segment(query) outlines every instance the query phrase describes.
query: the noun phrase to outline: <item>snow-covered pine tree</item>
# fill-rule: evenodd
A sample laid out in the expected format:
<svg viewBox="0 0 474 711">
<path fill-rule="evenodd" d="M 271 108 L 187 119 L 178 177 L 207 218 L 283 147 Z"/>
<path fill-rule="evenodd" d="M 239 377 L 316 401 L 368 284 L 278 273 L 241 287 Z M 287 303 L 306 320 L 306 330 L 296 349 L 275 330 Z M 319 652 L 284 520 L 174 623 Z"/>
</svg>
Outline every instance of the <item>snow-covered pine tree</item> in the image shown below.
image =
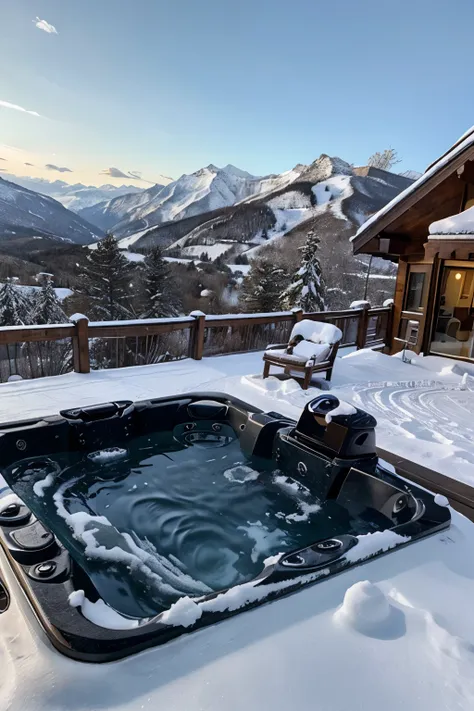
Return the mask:
<svg viewBox="0 0 474 711">
<path fill-rule="evenodd" d="M 97 248 L 89 251 L 87 257 L 88 263 L 80 274 L 80 281 L 79 292 L 88 297 L 91 305 L 90 316 L 99 320 L 116 320 L 129 318 L 131 314 L 129 307 L 130 300 L 129 287 L 131 275 L 131 267 L 129 262 L 119 249 L 117 241 L 112 234 L 108 234 L 104 239 L 97 244 Z"/>
<path fill-rule="evenodd" d="M 288 276 L 284 268 L 275 266 L 271 261 L 263 257 L 252 261 L 251 268 L 243 281 L 241 296 L 241 302 L 246 312 L 252 313 L 277 311 L 280 307 L 280 301 L 282 292 L 288 283 Z"/>
<path fill-rule="evenodd" d="M 42 324 L 65 323 L 68 319 L 60 304 L 53 286 L 53 275 L 46 273 L 40 273 L 36 279 L 41 283 L 41 288 L 36 297 L 36 301 L 33 313 L 33 322 L 37 324 Z"/>
<path fill-rule="evenodd" d="M 30 298 L 27 293 L 15 285 L 17 278 L 7 278 L 4 283 L 0 286 L 0 326 L 4 326 L 25 325 L 33 323 L 32 316 L 34 308 L 33 299 Z"/>
<path fill-rule="evenodd" d="M 182 306 L 171 277 L 170 270 L 167 262 L 163 258 L 161 249 L 157 245 L 148 254 L 143 262 L 144 274 L 144 310 L 142 316 L 144 318 L 154 318 L 171 317 L 179 315 L 182 310 Z"/>
<path fill-rule="evenodd" d="M 307 312 L 324 311 L 326 308 L 326 286 L 322 274 L 321 267 L 317 253 L 320 241 L 312 229 L 308 234 L 305 243 L 300 249 L 302 256 L 302 264 L 296 273 L 291 284 L 282 295 L 281 304 L 283 309 L 289 309 L 297 307 L 301 308 Z"/>
</svg>

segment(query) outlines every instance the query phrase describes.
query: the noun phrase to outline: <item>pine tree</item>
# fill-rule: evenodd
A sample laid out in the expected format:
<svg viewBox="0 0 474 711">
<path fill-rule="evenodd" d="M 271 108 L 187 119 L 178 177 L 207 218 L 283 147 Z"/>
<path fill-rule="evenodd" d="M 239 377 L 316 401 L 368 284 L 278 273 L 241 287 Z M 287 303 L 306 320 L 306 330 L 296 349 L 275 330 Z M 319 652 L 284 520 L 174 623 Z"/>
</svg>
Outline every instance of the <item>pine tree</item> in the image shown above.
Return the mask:
<svg viewBox="0 0 474 711">
<path fill-rule="evenodd" d="M 129 286 L 131 275 L 131 264 L 121 252 L 113 235 L 109 234 L 97 244 L 97 248 L 89 251 L 87 258 L 88 262 L 80 275 L 80 283 L 79 292 L 88 297 L 91 304 L 90 315 L 98 320 L 117 320 L 130 317 L 129 301 L 130 303 Z"/>
<path fill-rule="evenodd" d="M 288 276 L 285 270 L 281 267 L 277 267 L 269 260 L 265 258 L 260 258 L 252 261 L 252 265 L 247 276 L 243 279 L 241 300 L 246 311 L 252 313 L 265 312 L 269 312 L 278 310 L 282 292 L 288 282 Z"/>
<path fill-rule="evenodd" d="M 182 310 L 182 306 L 173 283 L 168 264 L 163 258 L 161 249 L 155 246 L 149 253 L 143 263 L 145 272 L 144 279 L 144 311 L 142 315 L 143 318 L 156 318 L 177 316 Z"/>
<path fill-rule="evenodd" d="M 32 299 L 21 289 L 15 285 L 17 278 L 8 278 L 0 287 L 0 326 L 6 326 L 25 325 L 33 323 L 32 317 L 34 308 Z"/>
<path fill-rule="evenodd" d="M 54 289 L 52 275 L 46 273 L 42 273 L 38 275 L 41 285 L 41 289 L 37 296 L 33 316 L 34 323 L 39 324 L 66 323 L 68 319 L 60 304 Z"/>
<path fill-rule="evenodd" d="M 302 256 L 302 264 L 300 268 L 296 273 L 291 284 L 284 292 L 281 300 L 282 308 L 287 309 L 298 307 L 308 312 L 323 311 L 326 309 L 326 286 L 322 274 L 321 266 L 317 254 L 320 241 L 313 231 L 310 231 L 307 236 L 306 242 L 300 249 Z"/>
</svg>

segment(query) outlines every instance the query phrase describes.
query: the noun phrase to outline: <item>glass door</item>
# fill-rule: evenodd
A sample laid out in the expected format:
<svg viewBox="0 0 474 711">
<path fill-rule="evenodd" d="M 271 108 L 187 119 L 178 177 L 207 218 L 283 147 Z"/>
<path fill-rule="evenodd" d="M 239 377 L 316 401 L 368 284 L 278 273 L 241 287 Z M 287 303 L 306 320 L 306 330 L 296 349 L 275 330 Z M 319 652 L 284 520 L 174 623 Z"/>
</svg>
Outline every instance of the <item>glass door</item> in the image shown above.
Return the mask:
<svg viewBox="0 0 474 711">
<path fill-rule="evenodd" d="M 426 309 L 432 266 L 425 264 L 413 264 L 409 265 L 398 330 L 395 340 L 399 342 L 400 346 L 413 350 L 418 353 L 420 352 L 424 326 L 426 317 Z"/>
<path fill-rule="evenodd" d="M 472 359 L 474 355 L 474 265 L 467 266 L 464 262 L 455 263 L 447 263 L 442 269 L 440 277 L 440 287 L 438 308 L 434 320 L 434 326 L 431 343 L 431 353 Z"/>
</svg>

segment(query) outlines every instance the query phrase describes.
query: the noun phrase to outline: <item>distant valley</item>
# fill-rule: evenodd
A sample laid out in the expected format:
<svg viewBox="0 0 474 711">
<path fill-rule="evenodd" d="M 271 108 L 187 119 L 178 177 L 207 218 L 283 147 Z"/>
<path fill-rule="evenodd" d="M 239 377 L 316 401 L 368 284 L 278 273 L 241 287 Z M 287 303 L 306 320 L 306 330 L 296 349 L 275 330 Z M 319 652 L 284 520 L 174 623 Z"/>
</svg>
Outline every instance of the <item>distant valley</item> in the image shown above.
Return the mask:
<svg viewBox="0 0 474 711">
<path fill-rule="evenodd" d="M 204 261 L 231 265 L 233 270 L 258 256 L 272 255 L 272 259 L 285 261 L 291 269 L 308 230 L 315 230 L 321 240 L 321 262 L 329 274 L 328 281 L 333 293 L 332 303 L 347 306 L 348 292 L 340 284 L 343 274 L 346 282 L 354 279 L 359 284 L 367 270 L 367 259 L 352 256 L 349 238 L 365 220 L 413 182 L 412 178 L 372 167 L 354 167 L 341 159 L 323 154 L 310 165 L 300 165 L 277 175 L 255 176 L 231 165 L 220 168 L 212 164 L 189 175 L 184 175 L 166 185 L 154 185 L 146 189 L 126 185 L 94 187 L 28 178 L 0 179 L 0 250 L 16 261 L 11 268 L 12 273 L 20 259 L 49 266 L 56 244 L 87 245 L 98 241 L 108 232 L 113 232 L 125 252 L 143 254 L 153 246 L 160 246 L 169 260 L 187 263 Z M 392 277 L 397 266 L 383 260 L 374 260 L 373 273 L 381 279 Z M 82 255 L 76 256 L 66 287 L 74 283 L 74 264 L 82 262 Z M 379 298 L 390 292 L 390 284 L 380 282 Z M 67 273 L 67 260 L 62 256 L 61 275 Z M 336 270 L 339 274 L 333 278 L 329 275 Z M 131 260 L 138 261 L 131 253 Z"/>
</svg>

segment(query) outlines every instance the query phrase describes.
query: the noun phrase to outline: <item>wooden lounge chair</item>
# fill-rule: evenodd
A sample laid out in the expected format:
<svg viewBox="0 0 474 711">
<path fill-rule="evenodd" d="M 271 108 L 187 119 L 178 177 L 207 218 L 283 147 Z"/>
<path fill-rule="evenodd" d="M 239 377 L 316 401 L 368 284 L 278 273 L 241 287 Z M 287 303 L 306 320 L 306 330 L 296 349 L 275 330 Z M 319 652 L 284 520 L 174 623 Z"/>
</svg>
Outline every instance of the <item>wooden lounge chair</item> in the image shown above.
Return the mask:
<svg viewBox="0 0 474 711">
<path fill-rule="evenodd" d="M 276 344 L 268 346 L 263 356 L 264 364 L 263 378 L 268 378 L 271 365 L 283 368 L 286 374 L 301 373 L 303 380 L 302 389 L 308 389 L 313 373 L 326 372 L 326 380 L 330 381 L 338 348 L 342 338 L 342 331 L 332 324 L 304 319 L 293 326 L 289 344 Z"/>
</svg>

